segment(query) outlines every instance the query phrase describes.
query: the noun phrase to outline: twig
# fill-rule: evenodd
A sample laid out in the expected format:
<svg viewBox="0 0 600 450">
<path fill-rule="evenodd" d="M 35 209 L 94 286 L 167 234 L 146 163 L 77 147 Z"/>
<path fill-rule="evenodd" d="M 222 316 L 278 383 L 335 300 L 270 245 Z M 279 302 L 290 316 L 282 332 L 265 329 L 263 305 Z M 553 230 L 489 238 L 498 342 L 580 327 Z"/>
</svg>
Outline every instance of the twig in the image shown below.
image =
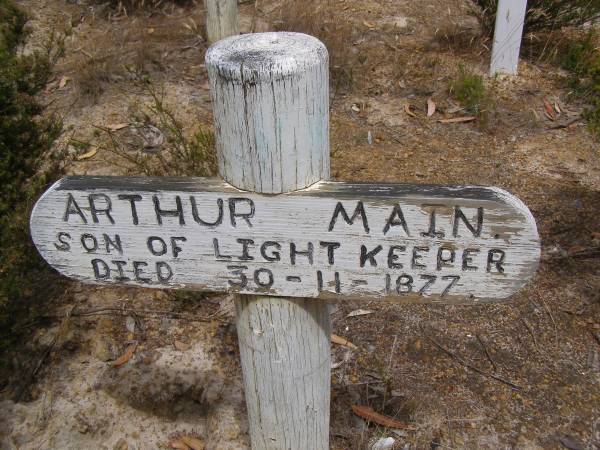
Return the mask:
<svg viewBox="0 0 600 450">
<path fill-rule="evenodd" d="M 553 316 L 547 305 L 543 299 L 541 299 L 542 304 L 546 312 L 549 316 L 553 324 L 555 337 L 555 343 L 558 344 L 558 336 L 557 325 Z"/>
<path fill-rule="evenodd" d="M 482 339 L 479 334 L 476 334 L 476 337 L 484 351 L 485 354 L 492 366 L 494 370 L 494 372 L 497 372 L 497 367 L 488 350 Z"/>
<path fill-rule="evenodd" d="M 564 123 L 557 124 L 547 128 L 551 130 L 567 128 L 571 125 L 581 120 L 581 118 L 582 117 L 578 116 Z"/>
<path fill-rule="evenodd" d="M 440 344 L 430 336 L 426 335 L 429 340 L 441 350 L 453 358 L 465 367 L 479 374 L 493 379 L 507 385 L 513 389 L 520 391 L 524 389 L 515 383 L 500 376 L 492 373 L 487 372 L 467 362 L 455 353 L 446 348 Z"/>
<path fill-rule="evenodd" d="M 590 247 L 583 250 L 578 251 L 565 254 L 566 255 L 558 255 L 545 258 L 544 259 L 551 262 L 553 261 L 557 261 L 571 258 L 575 259 L 582 258 L 580 259 L 595 258 L 600 258 L 600 247 Z"/>
<path fill-rule="evenodd" d="M 532 327 L 527 321 L 527 320 L 522 317 L 521 316 L 521 320 L 526 328 L 529 332 L 532 338 L 534 346 L 536 350 L 538 349 L 536 337 L 535 338 L 535 333 Z"/>
<path fill-rule="evenodd" d="M 72 317 L 81 317 L 97 315 L 136 315 L 141 317 L 164 316 L 179 319 L 192 321 L 207 322 L 214 320 L 219 320 L 219 314 L 218 312 L 209 316 L 197 316 L 169 311 L 157 310 L 143 310 L 132 308 L 106 307 L 99 307 L 81 311 L 73 311 L 67 314 Z M 63 318 L 66 316 L 58 316 L 44 316 L 44 318 Z"/>
</svg>

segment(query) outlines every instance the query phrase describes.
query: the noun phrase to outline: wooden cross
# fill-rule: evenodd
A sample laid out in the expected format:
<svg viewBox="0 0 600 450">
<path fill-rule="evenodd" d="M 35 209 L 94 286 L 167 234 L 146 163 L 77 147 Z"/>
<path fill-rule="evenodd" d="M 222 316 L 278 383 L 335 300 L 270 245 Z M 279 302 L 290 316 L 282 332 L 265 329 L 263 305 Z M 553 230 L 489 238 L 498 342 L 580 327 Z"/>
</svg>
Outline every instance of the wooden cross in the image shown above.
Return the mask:
<svg viewBox="0 0 600 450">
<path fill-rule="evenodd" d="M 329 179 L 329 128 L 328 56 L 324 45 L 315 38 L 298 33 L 265 33 L 236 36 L 215 43 L 206 54 L 214 111 L 219 169 L 222 179 L 68 176 L 51 187 L 36 204 L 31 219 L 32 238 L 43 257 L 62 274 L 87 283 L 236 292 L 236 319 L 253 449 L 323 450 L 329 447 L 330 355 L 330 319 L 326 299 L 344 300 L 348 298 L 453 304 L 476 304 L 509 298 L 535 274 L 541 251 L 535 221 L 525 204 L 499 188 L 388 184 L 363 184 L 323 181 Z"/>
</svg>

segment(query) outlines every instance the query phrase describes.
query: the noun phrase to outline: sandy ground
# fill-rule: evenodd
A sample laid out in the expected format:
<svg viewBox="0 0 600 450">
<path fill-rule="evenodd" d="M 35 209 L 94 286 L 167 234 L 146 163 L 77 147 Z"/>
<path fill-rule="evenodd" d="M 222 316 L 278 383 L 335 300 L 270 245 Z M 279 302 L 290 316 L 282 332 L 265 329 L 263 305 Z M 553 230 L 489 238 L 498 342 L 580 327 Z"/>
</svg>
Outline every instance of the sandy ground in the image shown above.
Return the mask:
<svg viewBox="0 0 600 450">
<path fill-rule="evenodd" d="M 352 73 L 352 83 L 333 90 L 331 116 L 332 176 L 338 180 L 492 185 L 507 189 L 522 199 L 534 213 L 542 238 L 543 260 L 535 281 L 507 303 L 471 307 L 411 305 L 375 302 L 339 302 L 331 306 L 334 331 L 360 347 L 354 352 L 334 345 L 332 357 L 337 366 L 332 372 L 332 449 L 365 449 L 379 436 L 394 436 L 397 449 L 562 449 L 600 449 L 600 265 L 597 258 L 565 256 L 600 245 L 600 148 L 580 121 L 566 128 L 552 129 L 576 116 L 582 109 L 561 87 L 559 70 L 536 59 L 523 59 L 519 77 L 492 80 L 496 109 L 488 123 L 443 124 L 424 116 L 426 98 L 432 98 L 442 112 L 457 105 L 447 90 L 461 63 L 483 74 L 490 55 L 480 38 L 463 45 L 454 34 L 468 35 L 476 26 L 465 1 L 336 1 L 336 25 L 347 32 L 332 45 L 345 49 L 342 69 Z M 36 362 L 45 349 L 51 349 L 23 399 L 16 404 L 5 391 L 0 410 L 0 449 L 164 449 L 180 433 L 203 438 L 208 449 L 248 449 L 247 423 L 230 298 L 196 295 L 174 297 L 162 292 L 113 288 L 92 288 L 72 283 L 67 287 L 56 314 L 103 309 L 97 313 L 60 320 L 36 330 L 26 347 Z M 129 122 L 135 105 L 148 101 L 120 69 L 135 60 L 153 75 L 188 132 L 197 123 L 213 126 L 203 56 L 207 44 L 201 39 L 202 8 L 193 5 L 109 16 L 105 5 L 57 0 L 23 0 L 31 15 L 31 42 L 39 42 L 49 29 L 72 29 L 46 96 L 50 109 L 63 115 L 67 131 L 59 145 L 73 138 L 86 142 L 98 140 L 95 126 Z M 240 5 L 244 31 L 282 28 L 280 2 L 260 1 Z M 351 413 L 352 404 L 368 404 L 376 410 L 412 424 L 413 430 L 391 431 L 368 425 Z M 78 174 L 117 174 L 133 172 L 117 165 L 113 155 L 101 149 L 93 158 L 71 163 L 67 171 Z M 560 103 L 562 113 L 553 122 L 544 116 L 544 101 Z M 138 343 L 133 358 L 119 368 L 111 364 L 134 342 Z M 348 318 L 347 313 L 358 308 L 374 310 L 374 314 Z M 95 100 L 88 93 L 90 86 L 103 86 Z M 407 116 L 403 105 L 412 104 L 417 117 Z M 92 75 L 86 70 L 94 59 Z M 70 146 L 73 155 L 83 151 Z"/>
</svg>

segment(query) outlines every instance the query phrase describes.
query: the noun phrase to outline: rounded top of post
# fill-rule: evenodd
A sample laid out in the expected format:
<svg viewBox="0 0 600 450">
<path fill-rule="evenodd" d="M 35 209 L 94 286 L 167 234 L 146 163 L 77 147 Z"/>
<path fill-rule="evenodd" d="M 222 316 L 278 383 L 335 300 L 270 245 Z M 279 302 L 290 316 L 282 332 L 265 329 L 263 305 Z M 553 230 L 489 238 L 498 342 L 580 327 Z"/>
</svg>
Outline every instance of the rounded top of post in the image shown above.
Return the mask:
<svg viewBox="0 0 600 450">
<path fill-rule="evenodd" d="M 265 33 L 256 33 L 233 36 L 217 42 L 208 49 L 205 59 L 207 66 L 215 68 L 221 77 L 231 80 L 238 80 L 247 82 L 278 79 L 306 70 L 307 67 L 320 65 L 328 61 L 328 53 L 324 44 L 315 37 L 300 33 L 286 32 L 269 32 Z"/>
</svg>

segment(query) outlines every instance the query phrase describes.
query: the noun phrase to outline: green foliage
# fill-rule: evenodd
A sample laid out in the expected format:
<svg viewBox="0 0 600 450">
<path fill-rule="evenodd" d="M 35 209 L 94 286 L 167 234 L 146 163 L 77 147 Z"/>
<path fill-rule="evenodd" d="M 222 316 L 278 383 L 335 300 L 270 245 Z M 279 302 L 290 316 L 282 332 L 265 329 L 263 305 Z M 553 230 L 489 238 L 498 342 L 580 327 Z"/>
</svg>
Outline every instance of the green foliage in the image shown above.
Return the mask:
<svg viewBox="0 0 600 450">
<path fill-rule="evenodd" d="M 588 22 L 592 22 L 600 17 L 600 0 L 528 0 L 524 28 L 526 32 L 546 30 L 554 30 L 569 26 L 580 26 Z M 471 0 L 477 6 L 473 10 L 473 14 L 477 17 L 485 35 L 493 36 L 498 0 Z"/>
<path fill-rule="evenodd" d="M 584 109 L 583 116 L 587 121 L 590 131 L 596 138 L 600 138 L 600 51 L 598 47 L 598 36 L 592 30 L 580 39 L 570 42 L 559 58 L 560 65 L 572 73 L 567 79 L 568 86 L 572 91 L 573 95 L 589 102 L 588 106 Z"/>
<path fill-rule="evenodd" d="M 165 141 L 165 151 L 149 152 L 139 148 L 131 149 L 119 139 L 117 134 L 108 130 L 104 130 L 108 136 L 109 140 L 108 150 L 128 163 L 128 169 L 150 176 L 212 176 L 216 171 L 216 159 L 214 149 L 215 144 L 214 135 L 211 131 L 198 124 L 190 136 L 185 132 L 182 124 L 171 109 L 165 102 L 165 93 L 154 85 L 148 75 L 129 72 L 135 83 L 151 100 L 143 106 L 134 105 L 131 128 L 152 128 L 161 133 Z"/>
<path fill-rule="evenodd" d="M 459 67 L 459 72 L 457 78 L 450 83 L 450 91 L 461 104 L 471 113 L 475 115 L 480 115 L 489 110 L 493 103 L 485 85 L 483 76 L 467 70 L 462 63 Z"/>
<path fill-rule="evenodd" d="M 0 198 L 0 331 L 0 355 L 18 339 L 21 325 L 35 316 L 40 304 L 53 291 L 47 283 L 49 271 L 33 247 L 29 234 L 28 218 L 30 205 L 46 184 L 59 175 L 60 164 L 51 162 L 45 170 L 41 170 L 40 157 L 45 154 L 61 131 L 61 123 L 54 118 L 45 119 L 41 117 L 43 109 L 34 96 L 45 86 L 51 71 L 53 59 L 58 56 L 56 37 L 52 35 L 45 50 L 26 56 L 17 56 L 14 49 L 22 36 L 24 16 L 9 0 L 0 0 L 0 41 L 3 45 L 0 49 L 0 183 L 3 192 Z"/>
<path fill-rule="evenodd" d="M 600 53 L 596 45 L 597 37 L 595 33 L 591 31 L 583 35 L 583 38 L 571 41 L 568 45 L 559 61 L 562 67 L 570 71 L 579 78 L 577 80 L 582 88 L 592 79 L 600 77 Z"/>
<path fill-rule="evenodd" d="M 600 139 L 600 98 L 596 97 L 593 102 L 591 106 L 590 106 L 584 110 L 583 117 L 587 120 L 588 128 L 593 135 L 596 139 Z M 600 86 L 600 85 L 596 85 L 597 90 Z"/>
<path fill-rule="evenodd" d="M 17 8 L 13 2 L 9 0 L 0 0 L 0 52 L 12 52 L 19 42 L 23 33 L 23 28 L 25 24 L 26 20 L 25 14 Z"/>
</svg>

